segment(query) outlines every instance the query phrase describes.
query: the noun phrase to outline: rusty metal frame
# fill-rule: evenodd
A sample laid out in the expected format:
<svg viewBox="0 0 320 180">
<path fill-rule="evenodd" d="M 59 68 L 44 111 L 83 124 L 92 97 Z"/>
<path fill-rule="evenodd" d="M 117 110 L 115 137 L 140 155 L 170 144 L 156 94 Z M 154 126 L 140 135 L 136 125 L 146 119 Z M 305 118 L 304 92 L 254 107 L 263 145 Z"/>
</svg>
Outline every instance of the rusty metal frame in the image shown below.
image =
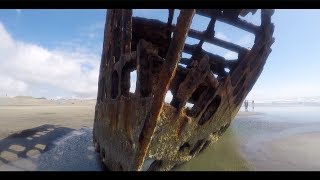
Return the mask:
<svg viewBox="0 0 320 180">
<path fill-rule="evenodd" d="M 261 25 L 255 25 L 245 21 L 238 17 L 257 10 L 229 9 L 195 9 L 181 10 L 176 25 L 172 24 L 175 10 L 169 8 L 168 21 L 164 22 L 138 17 L 132 17 L 132 10 L 125 10 L 108 10 L 106 20 L 103 48 L 99 77 L 99 84 L 93 132 L 94 144 L 106 166 L 112 170 L 168 170 L 180 164 L 189 160 L 219 138 L 228 127 L 238 111 L 245 97 L 250 91 L 262 71 L 274 41 L 273 34 L 274 26 L 270 20 L 274 10 L 261 9 Z M 255 40 L 253 47 L 249 49 L 215 37 L 215 24 L 217 20 L 254 34 Z M 239 54 L 237 59 L 228 59 L 204 50 L 202 46 L 204 42 L 216 45 Z M 211 18 L 205 31 L 201 32 L 190 28 L 194 14 Z M 130 72 L 137 70 L 136 92 L 130 94 Z M 173 98 L 170 104 L 163 102 L 168 89 L 172 92 Z M 185 44 L 186 37 L 191 37 L 199 40 L 199 44 Z M 181 52 L 192 54 L 191 58 L 181 58 Z M 185 107 L 188 102 L 194 103 L 192 108 Z M 229 68 L 229 73 L 224 69 Z"/>
</svg>

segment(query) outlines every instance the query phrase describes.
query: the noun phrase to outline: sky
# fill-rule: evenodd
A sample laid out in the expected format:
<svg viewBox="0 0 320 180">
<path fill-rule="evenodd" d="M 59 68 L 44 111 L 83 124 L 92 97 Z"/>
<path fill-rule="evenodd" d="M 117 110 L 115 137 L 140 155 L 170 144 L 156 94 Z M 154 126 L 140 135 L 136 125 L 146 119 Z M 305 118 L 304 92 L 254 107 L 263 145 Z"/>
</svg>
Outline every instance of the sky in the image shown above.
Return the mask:
<svg viewBox="0 0 320 180">
<path fill-rule="evenodd" d="M 0 96 L 15 96 L 20 95 L 53 98 L 96 98 L 100 62 L 102 49 L 106 10 L 29 10 L 25 9 L 19 10 L 0 10 Z M 272 20 L 275 25 L 274 35 L 275 39 L 272 49 L 263 71 L 247 98 L 257 100 L 281 99 L 301 97 L 320 97 L 320 48 L 318 44 L 320 40 L 320 10 L 275 10 Z M 216 37 L 249 48 L 253 47 L 254 35 L 221 22 L 217 21 L 215 28 Z M 140 9 L 133 12 L 133 16 L 141 16 L 166 21 L 168 16 L 167 10 L 144 10 Z M 229 59 L 237 59 L 237 54 L 219 47 L 205 43 L 202 48 Z M 204 31 L 210 19 L 195 14 L 191 28 Z M 260 10 L 258 13 L 242 18 L 255 24 L 259 25 Z M 188 37 L 185 41 L 191 45 L 199 41 Z M 135 77 L 133 73 L 131 91 L 135 89 Z M 174 19 L 175 24 L 177 17 L 177 10 Z M 187 53 L 182 57 L 191 57 Z"/>
</svg>

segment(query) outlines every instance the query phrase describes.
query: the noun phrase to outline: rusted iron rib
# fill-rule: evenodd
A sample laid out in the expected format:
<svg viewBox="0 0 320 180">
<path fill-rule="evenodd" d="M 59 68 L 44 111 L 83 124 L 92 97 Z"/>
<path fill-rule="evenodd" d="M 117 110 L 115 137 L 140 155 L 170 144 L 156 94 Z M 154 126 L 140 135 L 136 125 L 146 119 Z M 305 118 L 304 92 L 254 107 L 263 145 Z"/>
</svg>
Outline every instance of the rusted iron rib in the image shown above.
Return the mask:
<svg viewBox="0 0 320 180">
<path fill-rule="evenodd" d="M 195 10 L 193 9 L 191 10 L 182 10 L 178 18 L 176 31 L 175 29 L 166 57 L 166 60 L 162 69 L 159 76 L 160 81 L 159 81 L 155 90 L 156 95 L 154 98 L 152 106 L 151 105 L 150 115 L 148 119 L 146 119 L 144 126 L 142 130 L 142 134 L 140 140 L 140 152 L 138 155 L 137 161 L 138 169 L 141 169 L 150 141 L 152 135 L 158 118 L 163 105 L 163 101 L 167 91 L 169 87 L 169 83 L 174 76 L 178 63 L 180 59 L 180 54 L 183 50 L 184 44 L 189 28 L 190 27 Z"/>
</svg>

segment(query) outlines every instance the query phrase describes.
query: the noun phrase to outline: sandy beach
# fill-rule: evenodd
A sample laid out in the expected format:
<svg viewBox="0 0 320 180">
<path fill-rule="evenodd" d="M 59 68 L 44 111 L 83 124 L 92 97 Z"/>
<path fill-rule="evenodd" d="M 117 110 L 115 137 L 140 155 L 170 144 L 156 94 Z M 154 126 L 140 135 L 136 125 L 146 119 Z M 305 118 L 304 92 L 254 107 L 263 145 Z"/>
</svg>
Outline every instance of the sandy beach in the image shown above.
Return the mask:
<svg viewBox="0 0 320 180">
<path fill-rule="evenodd" d="M 0 98 L 0 169 L 3 169 L 3 165 L 11 163 L 15 161 L 32 157 L 36 157 L 48 151 L 52 148 L 55 147 L 54 142 L 76 130 L 83 128 L 92 128 L 93 123 L 95 100 L 55 100 L 37 99 L 30 97 L 18 97 L 16 98 Z"/>
<path fill-rule="evenodd" d="M 28 171 L 56 171 L 98 171 L 105 170 L 92 145 L 92 129 L 94 113 L 95 100 L 55 100 L 37 99 L 29 97 L 20 97 L 16 98 L 0 98 L 0 170 L 5 171 L 17 170 Z M 225 171 L 272 170 L 320 170 L 320 157 L 319 153 L 320 147 L 320 123 L 316 121 L 307 121 L 320 117 L 318 106 L 317 108 L 304 113 L 305 109 L 284 109 L 268 110 L 256 108 L 255 112 L 251 111 L 247 112 L 240 111 L 224 135 L 214 144 L 190 161 L 172 170 L 176 171 L 203 171 L 220 170 Z M 288 113 L 279 113 L 287 110 Z"/>
<path fill-rule="evenodd" d="M 92 127 L 94 114 L 95 100 L 55 100 L 37 99 L 30 97 L 19 97 L 17 98 L 0 98 L 0 139 L 6 137 L 6 136 L 26 129 L 30 129 L 38 127 L 42 125 L 57 125 L 68 128 L 77 129 L 84 127 Z"/>
</svg>

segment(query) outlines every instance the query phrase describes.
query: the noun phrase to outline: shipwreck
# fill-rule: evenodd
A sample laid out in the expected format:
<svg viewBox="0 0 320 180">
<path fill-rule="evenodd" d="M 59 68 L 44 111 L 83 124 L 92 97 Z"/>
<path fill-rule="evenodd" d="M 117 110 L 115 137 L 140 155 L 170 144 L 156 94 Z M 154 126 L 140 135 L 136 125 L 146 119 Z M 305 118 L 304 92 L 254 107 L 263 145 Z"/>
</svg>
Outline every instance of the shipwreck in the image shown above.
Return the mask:
<svg viewBox="0 0 320 180">
<path fill-rule="evenodd" d="M 260 75 L 271 51 L 271 46 L 274 41 L 273 34 L 274 26 L 270 19 L 275 10 L 261 9 L 261 25 L 256 25 L 239 18 L 258 11 L 253 9 L 185 9 L 177 10 L 168 8 L 168 18 L 167 22 L 141 17 L 133 17 L 132 9 L 111 9 L 107 11 L 102 55 L 99 75 L 97 100 L 95 111 L 93 134 L 94 145 L 106 167 L 111 170 L 124 171 L 143 171 L 168 170 L 191 159 L 211 144 L 215 143 L 226 130 L 238 112 L 245 98 L 252 88 Z M 217 20 L 249 32 L 255 36 L 254 45 L 249 49 L 215 36 L 215 24 Z M 233 59 L 227 59 L 214 53 L 206 51 L 202 48 L 203 43 L 209 43 L 237 53 L 239 58 Z M 206 31 L 200 31 L 190 28 L 195 14 L 210 18 Z M 135 92 L 130 92 L 130 74 L 133 70 L 137 72 L 137 79 Z M 198 39 L 200 43 L 194 44 L 185 43 L 187 37 Z M 170 103 L 165 102 L 165 95 L 169 90 L 172 94 L 172 99 Z M 179 13 L 176 24 L 172 24 L 174 13 Z M 190 54 L 191 58 L 182 58 L 182 52 Z M 186 103 L 192 103 L 193 107 L 187 107 Z"/>
</svg>

